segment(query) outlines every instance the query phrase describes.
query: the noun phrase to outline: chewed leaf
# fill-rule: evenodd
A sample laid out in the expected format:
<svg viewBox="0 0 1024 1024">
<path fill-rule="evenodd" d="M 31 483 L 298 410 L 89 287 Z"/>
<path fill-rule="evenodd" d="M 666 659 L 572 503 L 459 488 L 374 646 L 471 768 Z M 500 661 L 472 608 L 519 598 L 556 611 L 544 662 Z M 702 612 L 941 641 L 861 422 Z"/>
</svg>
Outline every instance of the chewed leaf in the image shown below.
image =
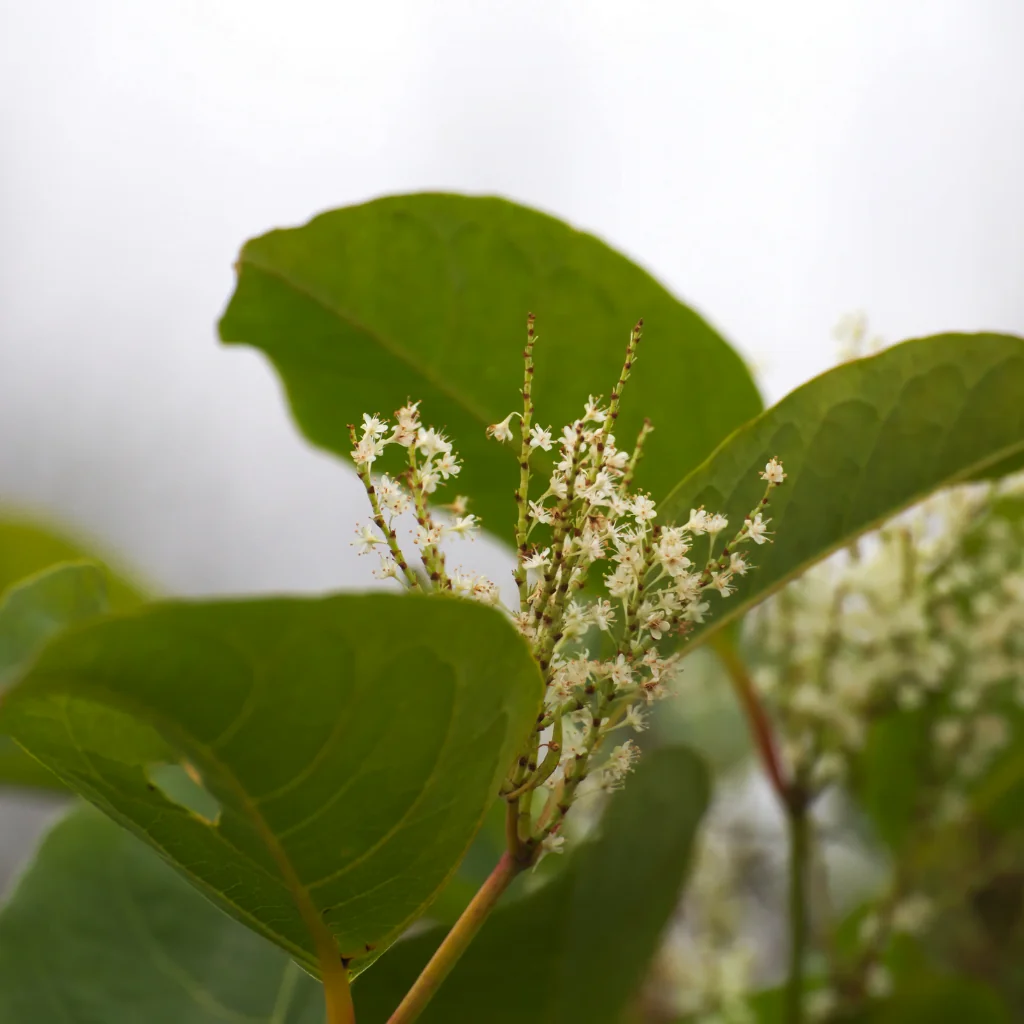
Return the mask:
<svg viewBox="0 0 1024 1024">
<path fill-rule="evenodd" d="M 166 603 L 71 630 L 58 637 L 0 704 L 0 725 L 61 779 L 153 845 L 220 906 L 282 947 L 313 972 L 329 948 L 357 972 L 383 950 L 437 893 L 457 867 L 538 709 L 542 682 L 525 645 L 497 611 L 452 598 L 379 594 L 205 603 Z"/>
</svg>

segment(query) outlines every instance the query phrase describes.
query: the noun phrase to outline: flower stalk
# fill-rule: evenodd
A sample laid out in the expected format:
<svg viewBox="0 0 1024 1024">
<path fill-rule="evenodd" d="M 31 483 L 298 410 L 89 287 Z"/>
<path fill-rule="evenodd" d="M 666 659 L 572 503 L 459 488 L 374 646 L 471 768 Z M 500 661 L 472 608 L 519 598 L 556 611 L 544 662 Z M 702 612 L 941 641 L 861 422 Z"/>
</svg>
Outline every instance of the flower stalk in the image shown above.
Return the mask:
<svg viewBox="0 0 1024 1024">
<path fill-rule="evenodd" d="M 389 1024 L 409 1024 L 417 1019 L 478 932 L 500 898 L 515 878 L 526 867 L 506 850 L 494 869 L 443 941 L 389 1020 Z"/>
</svg>

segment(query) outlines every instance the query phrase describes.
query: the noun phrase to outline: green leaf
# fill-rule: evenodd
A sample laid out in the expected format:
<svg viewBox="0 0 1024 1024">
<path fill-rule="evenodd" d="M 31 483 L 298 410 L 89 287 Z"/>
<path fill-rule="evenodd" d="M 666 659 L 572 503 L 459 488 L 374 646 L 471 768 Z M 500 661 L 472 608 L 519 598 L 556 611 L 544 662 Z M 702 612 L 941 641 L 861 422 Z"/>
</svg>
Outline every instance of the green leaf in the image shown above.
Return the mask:
<svg viewBox="0 0 1024 1024">
<path fill-rule="evenodd" d="M 457 485 L 487 528 L 510 540 L 515 517 L 512 493 L 518 481 L 517 450 L 485 439 L 485 427 L 521 407 L 526 311 L 538 316 L 534 396 L 539 423 L 557 428 L 578 416 L 588 393 L 608 395 L 618 378 L 630 329 L 643 316 L 646 329 L 616 432 L 623 442 L 634 439 L 645 415 L 655 424 L 636 483 L 661 496 L 732 430 L 762 409 L 754 383 L 739 357 L 710 326 L 639 267 L 598 240 L 542 213 L 496 198 L 423 194 L 392 197 L 322 214 L 300 228 L 275 231 L 247 242 L 238 260 L 238 286 L 219 326 L 223 341 L 252 345 L 268 355 L 284 382 L 298 426 L 313 443 L 347 457 L 350 447 L 347 427 L 365 412 L 390 414 L 409 398 L 422 399 L 424 421 L 446 429 L 466 461 Z"/>
<path fill-rule="evenodd" d="M 54 827 L 0 915 L 0 1020 L 7 1024 L 222 1024 L 226 1021 L 250 1024 L 324 1024 L 322 987 L 278 949 L 221 912 L 160 859 L 156 853 L 90 807 L 77 808 Z"/>
<path fill-rule="evenodd" d="M 67 626 L 99 615 L 107 609 L 107 580 L 102 568 L 91 563 L 61 564 L 41 571 L 9 589 L 0 600 L 0 691 L 10 683 L 48 639 Z M 65 788 L 53 774 L 29 756 L 4 735 L 0 740 L 0 784 L 55 789 Z"/>
<path fill-rule="evenodd" d="M 357 972 L 383 950 L 441 889 L 462 858 L 539 706 L 542 681 L 526 646 L 498 611 L 445 596 L 372 594 L 321 598 L 161 604 L 63 632 L 46 648 L 25 679 L 8 691 L 0 705 L 0 725 L 65 782 L 156 847 L 222 908 L 272 940 L 312 971 L 332 941 Z M 212 814 L 165 780 L 161 766 L 180 764 L 214 801 Z"/>
<path fill-rule="evenodd" d="M 663 930 L 676 905 L 687 869 L 694 836 L 708 801 L 708 775 L 700 759 L 683 748 L 666 748 L 645 755 L 623 791 L 614 797 L 602 822 L 600 838 L 581 847 L 563 872 L 541 890 L 494 912 L 419 1020 L 424 1024 L 510 1024 L 528 1020 L 540 1024 L 617 1024 L 644 977 Z M 357 982 L 354 994 L 359 1024 L 383 1024 L 446 933 L 443 927 L 400 943 Z"/>
<path fill-rule="evenodd" d="M 1024 448 L 1024 339 L 996 334 L 958 335 L 950 334 L 906 342 L 877 355 L 842 365 L 808 382 L 728 438 L 706 461 L 681 482 L 659 509 L 660 522 L 685 521 L 691 508 L 702 506 L 725 513 L 736 527 L 759 500 L 764 485 L 757 475 L 773 454 L 782 460 L 789 478 L 773 495 L 769 513 L 776 539 L 752 552 L 756 570 L 737 580 L 737 592 L 721 606 L 708 626 L 697 626 L 691 637 L 703 639 L 827 555 L 938 488 L 982 474 L 989 467 Z"/>
<path fill-rule="evenodd" d="M 854 1018 L 857 1024 L 904 1024 L 908 1022 L 927 1022 L 931 1024 L 1009 1024 L 1012 1018 L 1000 999 L 993 991 L 980 983 L 966 978 L 933 976 L 918 981 Z"/>
<path fill-rule="evenodd" d="M 7 685 L 16 673 L 41 647 L 50 638 L 68 625 L 98 616 L 108 609 L 106 578 L 100 567 L 87 562 L 58 565 L 38 573 L 9 589 L 0 599 L 0 687 Z"/>
<path fill-rule="evenodd" d="M 0 593 L 27 577 L 56 564 L 85 560 L 102 565 L 107 583 L 108 600 L 112 609 L 119 610 L 134 607 L 143 599 L 142 589 L 119 569 L 113 569 L 107 564 L 108 560 L 86 546 L 52 529 L 18 516 L 7 510 L 0 510 Z"/>
</svg>

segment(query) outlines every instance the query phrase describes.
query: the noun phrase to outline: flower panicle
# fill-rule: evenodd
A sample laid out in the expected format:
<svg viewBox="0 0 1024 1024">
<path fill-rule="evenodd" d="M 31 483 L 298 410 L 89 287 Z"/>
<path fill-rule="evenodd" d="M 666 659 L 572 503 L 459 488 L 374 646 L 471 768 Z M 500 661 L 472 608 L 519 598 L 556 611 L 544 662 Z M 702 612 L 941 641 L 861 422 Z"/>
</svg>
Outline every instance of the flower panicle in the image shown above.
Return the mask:
<svg viewBox="0 0 1024 1024">
<path fill-rule="evenodd" d="M 632 373 L 642 338 L 642 319 L 631 330 L 619 376 L 607 399 L 589 394 L 580 415 L 559 431 L 536 421 L 533 394 L 535 319 L 527 318 L 521 409 L 486 428 L 486 436 L 501 443 L 519 442 L 519 478 L 516 490 L 516 582 L 519 606 L 508 612 L 513 624 L 529 644 L 544 678 L 545 700 L 530 747 L 518 760 L 501 791 L 518 809 L 520 854 L 529 857 L 558 848 L 562 823 L 573 802 L 585 793 L 619 788 L 639 751 L 628 739 L 601 760 L 604 739 L 616 729 L 643 730 L 646 706 L 665 697 L 679 656 L 660 650 L 664 643 L 704 622 L 713 601 L 729 597 L 750 566 L 743 548 L 769 542 L 765 512 L 771 491 L 786 479 L 781 463 L 773 457 L 760 475 L 766 486 L 763 496 L 730 537 L 725 515 L 692 508 L 687 521 L 668 525 L 651 495 L 633 484 L 652 423 L 645 418 L 632 449 L 619 447 L 616 432 L 624 389 Z M 374 509 L 373 525 L 361 528 L 357 544 L 367 553 L 387 544 L 380 574 L 433 589 L 443 589 L 500 606 L 498 587 L 482 577 L 447 572 L 442 545 L 448 537 L 473 532 L 479 524 L 462 503 L 451 521 L 435 522 L 431 508 L 436 488 L 458 474 L 462 466 L 446 436 L 420 423 L 419 402 L 410 402 L 390 420 L 365 415 L 361 432 L 352 431 L 353 457 Z M 416 516 L 413 542 L 422 560 L 424 580 L 409 571 L 396 542 L 395 519 L 408 511 Z M 408 448 L 407 467 L 399 474 L 371 479 L 370 468 L 390 444 Z M 524 809 L 523 797 L 537 788 L 547 793 L 546 804 L 534 820 Z M 593 641 L 604 634 L 609 655 L 592 654 Z M 603 589 L 603 596 L 584 599 L 588 586 Z M 717 554 L 714 547 L 723 535 L 729 537 Z"/>
</svg>

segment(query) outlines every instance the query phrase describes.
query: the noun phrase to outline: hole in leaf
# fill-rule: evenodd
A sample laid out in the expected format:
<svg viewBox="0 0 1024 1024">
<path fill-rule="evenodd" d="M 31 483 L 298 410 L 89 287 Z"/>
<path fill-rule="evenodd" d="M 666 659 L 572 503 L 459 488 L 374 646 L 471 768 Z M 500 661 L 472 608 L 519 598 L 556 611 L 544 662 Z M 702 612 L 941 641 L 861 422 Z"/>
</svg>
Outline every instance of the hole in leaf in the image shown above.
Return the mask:
<svg viewBox="0 0 1024 1024">
<path fill-rule="evenodd" d="M 179 764 L 157 764 L 147 767 L 146 774 L 151 784 L 173 803 L 185 809 L 208 824 L 217 825 L 221 814 L 221 807 L 218 801 L 205 787 L 201 776 L 196 768 L 187 761 Z"/>
</svg>

